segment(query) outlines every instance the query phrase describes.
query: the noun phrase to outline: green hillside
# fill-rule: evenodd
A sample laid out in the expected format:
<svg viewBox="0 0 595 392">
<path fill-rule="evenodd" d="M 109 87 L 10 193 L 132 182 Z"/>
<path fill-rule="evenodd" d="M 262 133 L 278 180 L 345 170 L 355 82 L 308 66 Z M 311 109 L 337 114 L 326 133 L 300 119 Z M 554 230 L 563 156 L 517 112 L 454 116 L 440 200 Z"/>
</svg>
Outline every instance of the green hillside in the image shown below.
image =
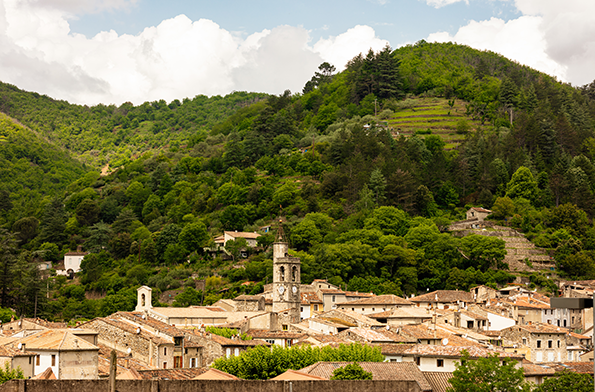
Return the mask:
<svg viewBox="0 0 595 392">
<path fill-rule="evenodd" d="M 181 306 L 212 302 L 243 293 L 258 293 L 271 277 L 270 233 L 261 237 L 259 250 L 250 251 L 247 260 L 239 257 L 242 242 L 230 246 L 231 259 L 203 252 L 223 230 L 256 231 L 281 217 L 294 254 L 301 258 L 304 284 L 321 277 L 350 290 L 408 294 L 440 289 L 467 289 L 475 284 L 504 285 L 520 276 L 544 292 L 556 291 L 555 278 L 595 278 L 595 83 L 578 89 L 495 54 L 453 44 L 430 44 L 423 42 L 397 49 L 357 55 L 342 73 L 324 62 L 300 94 L 287 91 L 279 96 L 245 93 L 167 103 L 160 101 L 138 105 L 83 107 L 1 85 L 0 108 L 34 131 L 12 124 L 23 136 L 13 140 L 7 131 L 0 148 L 9 163 L 20 168 L 5 175 L 4 192 L 18 209 L 2 203 L 0 239 L 16 238 L 0 283 L 7 289 L 0 302 L 30 316 L 37 297 L 39 315 L 60 319 L 95 317 L 133 308 L 138 284 L 154 287 L 155 299 Z M 515 247 L 510 239 L 476 235 L 458 237 L 447 231 L 451 222 L 465 219 L 465 211 L 473 205 L 491 209 L 499 231 L 522 231 L 522 244 Z M 80 246 L 91 253 L 73 281 L 50 274 L 48 282 L 38 280 L 34 260 L 60 260 L 63 254 Z M 518 258 L 535 252 L 555 265 L 555 271 L 538 270 Z M 65 153 L 98 167 L 110 163 L 111 173 L 88 172 Z M 39 195 L 55 195 L 50 199 L 21 197 L 26 188 Z M 196 279 L 205 280 L 205 293 L 197 291 Z M 44 144 L 46 139 L 60 148 Z M 21 173 L 33 173 L 20 180 Z"/>
<path fill-rule="evenodd" d="M 406 99 L 400 104 L 402 108 L 398 110 L 388 119 L 387 124 L 394 138 L 400 135 L 408 136 L 417 135 L 423 137 L 430 134 L 437 135 L 446 143 L 445 148 L 450 150 L 457 147 L 464 139 L 467 133 L 481 128 L 481 123 L 470 116 L 466 115 L 468 106 L 464 101 L 453 99 L 448 99 L 436 97 L 432 98 L 419 97 Z"/>
<path fill-rule="evenodd" d="M 46 196 L 51 196 L 63 192 L 68 185 L 80 177 L 87 171 L 84 166 L 70 156 L 68 152 L 54 146 L 35 133 L 4 114 L 0 113 L 0 190 L 3 200 L 0 204 L 5 205 L 9 204 L 11 208 L 5 208 L 5 213 L 0 215 L 1 224 L 29 215 L 38 215 L 41 211 L 41 200 Z M 4 221 L 3 216 L 8 218 Z"/>
</svg>

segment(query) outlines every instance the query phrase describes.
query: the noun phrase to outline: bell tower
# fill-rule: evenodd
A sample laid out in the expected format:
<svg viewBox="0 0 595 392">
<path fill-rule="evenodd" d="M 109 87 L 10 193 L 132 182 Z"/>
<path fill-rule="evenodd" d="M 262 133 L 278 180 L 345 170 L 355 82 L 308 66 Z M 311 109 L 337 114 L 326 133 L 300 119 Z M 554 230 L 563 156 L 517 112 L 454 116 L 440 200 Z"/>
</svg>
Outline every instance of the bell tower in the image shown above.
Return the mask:
<svg viewBox="0 0 595 392">
<path fill-rule="evenodd" d="M 288 247 L 280 219 L 276 240 L 273 244 L 273 306 L 272 310 L 277 313 L 289 310 L 290 319 L 292 323 L 298 323 L 300 320 L 300 308 L 301 304 L 300 285 L 301 262 L 299 258 L 291 257 L 288 253 Z"/>
</svg>

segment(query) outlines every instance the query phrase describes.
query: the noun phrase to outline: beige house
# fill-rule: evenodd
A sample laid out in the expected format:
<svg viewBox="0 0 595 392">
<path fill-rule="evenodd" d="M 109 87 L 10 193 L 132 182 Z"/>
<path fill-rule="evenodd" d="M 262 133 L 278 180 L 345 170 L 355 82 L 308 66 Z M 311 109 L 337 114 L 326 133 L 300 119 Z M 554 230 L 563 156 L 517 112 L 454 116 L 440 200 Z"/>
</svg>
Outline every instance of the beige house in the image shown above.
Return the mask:
<svg viewBox="0 0 595 392">
<path fill-rule="evenodd" d="M 35 376 L 35 362 L 37 354 L 31 352 L 27 352 L 23 349 L 17 349 L 7 346 L 0 345 L 0 368 L 4 369 L 6 363 L 8 363 L 8 368 L 12 370 L 19 368 L 23 371 L 23 374 L 26 379 Z"/>
<path fill-rule="evenodd" d="M 409 308 L 413 306 L 411 302 L 395 295 L 390 294 L 386 295 L 380 295 L 336 304 L 336 308 L 340 310 L 348 310 L 360 313 L 366 315 L 385 311 L 396 308 Z"/>
<path fill-rule="evenodd" d="M 397 327 L 410 324 L 420 324 L 426 321 L 432 320 L 434 316 L 433 312 L 426 308 L 419 308 L 414 307 L 410 308 L 397 308 L 382 312 L 367 315 L 369 317 L 375 319 L 379 322 L 387 325 L 391 327 Z"/>
<path fill-rule="evenodd" d="M 34 376 L 44 372 L 47 368 L 51 368 L 57 379 L 98 379 L 98 354 L 99 348 L 85 340 L 71 333 L 67 330 L 43 330 L 26 337 L 18 339 L 11 343 L 12 348 L 20 348 L 26 352 L 36 354 Z"/>
<path fill-rule="evenodd" d="M 522 345 L 530 348 L 530 353 L 526 359 L 534 363 L 549 362 L 561 362 L 567 360 L 568 356 L 566 338 L 567 330 L 546 324 L 533 324 L 518 325 L 503 329 L 500 333 L 502 337 Z"/>
<path fill-rule="evenodd" d="M 468 305 L 474 302 L 474 299 L 472 294 L 468 292 L 456 290 L 439 290 L 414 297 L 409 299 L 416 307 L 423 307 L 442 309 L 450 309 L 455 308 L 462 309 L 466 309 Z"/>
<path fill-rule="evenodd" d="M 469 220 L 476 219 L 480 221 L 482 221 L 488 216 L 492 213 L 492 211 L 479 207 L 471 207 L 466 213 L 466 219 Z"/>
<path fill-rule="evenodd" d="M 509 358 L 519 361 L 516 366 L 520 368 L 523 357 L 521 355 L 512 353 L 498 352 L 477 346 L 459 346 L 407 344 L 399 344 L 397 345 L 381 345 L 381 351 L 387 362 L 414 362 L 422 372 L 453 372 L 456 368 L 456 363 L 460 361 L 464 351 L 468 352 L 471 358 L 484 358 L 495 353 L 501 358 Z"/>
</svg>

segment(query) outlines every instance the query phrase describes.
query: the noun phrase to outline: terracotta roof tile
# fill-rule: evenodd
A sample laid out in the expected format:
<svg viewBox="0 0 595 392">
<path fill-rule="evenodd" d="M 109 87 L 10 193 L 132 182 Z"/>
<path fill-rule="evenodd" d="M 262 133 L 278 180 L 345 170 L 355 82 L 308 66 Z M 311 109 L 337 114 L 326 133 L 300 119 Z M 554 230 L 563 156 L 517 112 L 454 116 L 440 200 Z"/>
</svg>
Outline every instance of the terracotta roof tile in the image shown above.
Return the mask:
<svg viewBox="0 0 595 392">
<path fill-rule="evenodd" d="M 408 301 L 415 302 L 428 302 L 432 303 L 437 302 L 450 302 L 450 303 L 459 301 L 466 302 L 474 302 L 472 294 L 468 292 L 455 290 L 439 290 L 414 297 Z"/>
<path fill-rule="evenodd" d="M 451 388 L 452 386 L 448 380 L 454 375 L 450 372 L 432 372 L 426 371 L 422 372 L 424 376 L 431 386 L 433 392 L 445 392 Z"/>
<path fill-rule="evenodd" d="M 372 297 L 364 298 L 357 300 L 339 303 L 337 306 L 347 306 L 370 305 L 407 305 L 412 306 L 411 302 L 405 299 L 391 294 L 386 295 L 381 295 Z"/>
<path fill-rule="evenodd" d="M 98 347 L 81 338 L 74 335 L 66 330 L 44 330 L 18 340 L 18 342 L 24 344 L 27 350 L 51 350 L 68 351 L 91 350 L 98 350 Z"/>
<path fill-rule="evenodd" d="M 201 374 L 205 373 L 209 368 L 179 368 L 177 369 L 162 369 L 142 370 L 138 372 L 142 377 L 143 379 L 148 380 L 154 379 L 163 380 L 190 380 L 195 378 Z"/>
<path fill-rule="evenodd" d="M 298 339 L 304 336 L 303 333 L 287 331 L 272 331 L 261 329 L 251 329 L 247 331 L 246 330 L 246 334 L 254 338 L 261 339 Z"/>
<path fill-rule="evenodd" d="M 412 362 L 359 362 L 359 364 L 364 370 L 373 373 L 373 380 L 392 380 L 415 381 L 422 391 L 432 391 L 431 386 L 425 378 L 417 366 Z M 318 362 L 298 371 L 317 376 L 329 380 L 334 370 L 351 363 L 349 362 Z"/>
</svg>

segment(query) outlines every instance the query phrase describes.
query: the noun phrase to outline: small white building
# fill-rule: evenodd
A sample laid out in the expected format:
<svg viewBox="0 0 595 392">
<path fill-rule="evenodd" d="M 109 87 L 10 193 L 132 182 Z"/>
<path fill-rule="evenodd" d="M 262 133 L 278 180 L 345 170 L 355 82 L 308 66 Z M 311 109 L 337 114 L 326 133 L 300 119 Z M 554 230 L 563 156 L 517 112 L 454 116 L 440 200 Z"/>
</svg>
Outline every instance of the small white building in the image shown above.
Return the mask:
<svg viewBox="0 0 595 392">
<path fill-rule="evenodd" d="M 88 253 L 86 252 L 82 252 L 79 247 L 76 252 L 69 252 L 64 255 L 64 270 L 66 275 L 70 275 L 81 271 L 81 263 L 84 258 Z"/>
</svg>

